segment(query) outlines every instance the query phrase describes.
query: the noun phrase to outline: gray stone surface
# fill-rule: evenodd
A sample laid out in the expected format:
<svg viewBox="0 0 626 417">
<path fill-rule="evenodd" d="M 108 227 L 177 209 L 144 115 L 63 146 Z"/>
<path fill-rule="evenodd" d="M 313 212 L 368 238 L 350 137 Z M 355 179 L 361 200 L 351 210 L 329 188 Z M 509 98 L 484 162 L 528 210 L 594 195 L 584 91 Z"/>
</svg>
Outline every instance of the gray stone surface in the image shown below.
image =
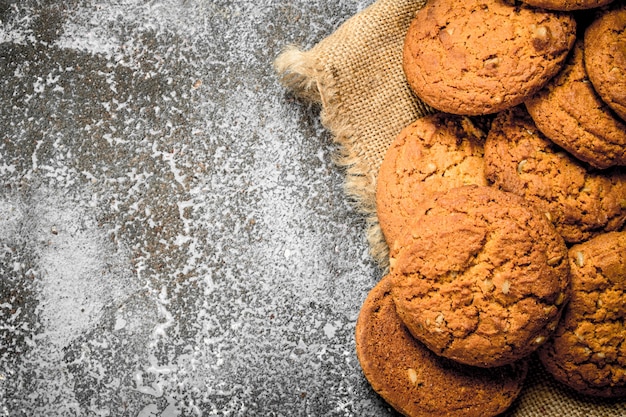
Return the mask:
<svg viewBox="0 0 626 417">
<path fill-rule="evenodd" d="M 288 43 L 311 47 L 370 1 L 280 0 L 239 1 L 233 0 L 0 0 L 0 416 L 377 416 L 391 413 L 364 380 L 355 355 L 353 332 L 356 318 L 365 294 L 381 276 L 367 250 L 364 220 L 343 193 L 343 172 L 331 162 L 336 146 L 319 121 L 317 108 L 295 98 L 278 84 L 271 62 Z"/>
</svg>

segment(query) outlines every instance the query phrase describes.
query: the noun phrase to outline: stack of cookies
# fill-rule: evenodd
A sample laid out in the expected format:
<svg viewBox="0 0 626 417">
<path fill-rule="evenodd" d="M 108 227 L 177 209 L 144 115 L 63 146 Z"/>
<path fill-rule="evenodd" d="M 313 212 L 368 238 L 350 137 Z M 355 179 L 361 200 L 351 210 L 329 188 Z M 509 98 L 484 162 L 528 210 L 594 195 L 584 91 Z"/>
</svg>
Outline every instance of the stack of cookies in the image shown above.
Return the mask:
<svg viewBox="0 0 626 417">
<path fill-rule="evenodd" d="M 406 416 L 494 416 L 508 409 L 522 390 L 530 356 L 536 353 L 547 371 L 568 387 L 584 394 L 611 397 L 626 395 L 626 308 L 621 300 L 626 290 L 626 87 L 626 7 L 618 0 L 465 0 L 430 0 L 417 13 L 407 32 L 402 63 L 409 86 L 419 98 L 437 111 L 407 126 L 389 147 L 379 171 L 376 194 L 378 221 L 390 251 L 389 273 L 370 291 L 358 318 L 356 331 L 357 355 L 369 384 L 393 407 Z"/>
</svg>

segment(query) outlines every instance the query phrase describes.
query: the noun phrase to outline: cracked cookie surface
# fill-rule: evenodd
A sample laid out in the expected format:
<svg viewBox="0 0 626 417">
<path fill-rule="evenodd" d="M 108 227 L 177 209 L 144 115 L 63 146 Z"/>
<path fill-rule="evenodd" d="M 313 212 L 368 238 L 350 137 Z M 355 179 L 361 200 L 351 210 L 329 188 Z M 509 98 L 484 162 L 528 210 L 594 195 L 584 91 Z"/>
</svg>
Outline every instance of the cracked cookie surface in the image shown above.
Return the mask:
<svg viewBox="0 0 626 417">
<path fill-rule="evenodd" d="M 483 148 L 486 134 L 480 130 L 467 117 L 441 113 L 420 118 L 402 130 L 387 151 L 378 174 L 376 194 L 377 214 L 382 232 L 390 247 L 406 226 L 407 221 L 414 215 L 420 202 L 433 193 L 468 184 L 487 185 L 484 173 Z"/>
<path fill-rule="evenodd" d="M 417 96 L 436 109 L 453 114 L 478 115 L 494 113 L 522 102 L 541 88 L 560 70 L 567 54 L 574 42 L 576 34 L 576 23 L 571 14 L 540 9 L 501 0 L 469 0 L 461 2 L 449 0 L 431 0 L 418 11 L 407 32 L 403 52 L 403 66 L 407 81 Z"/>
<path fill-rule="evenodd" d="M 422 209 L 407 230 L 391 249 L 390 256 L 392 291 L 398 314 L 414 336 L 439 355 L 470 365 L 485 367 L 499 366 L 513 362 L 533 352 L 550 336 L 560 316 L 563 304 L 568 299 L 568 276 L 567 249 L 563 240 L 546 218 L 521 197 L 489 187 L 464 185 L 437 195 L 423 204 Z"/>
<path fill-rule="evenodd" d="M 613 8 L 606 11 L 586 28 L 584 35 L 584 44 L 585 54 L 584 59 L 586 71 L 593 86 L 602 98 L 622 119 L 626 120 L 626 4 L 617 8 Z"/>
<path fill-rule="evenodd" d="M 608 106 L 598 95 L 590 83 L 585 69 L 583 57 L 584 53 L 582 41 L 577 41 L 564 69 L 540 91 L 525 102 L 528 111 L 539 129 L 547 137 L 577 158 L 597 168 L 602 169 L 617 165 L 626 165 L 626 124 L 613 113 Z"/>
<path fill-rule="evenodd" d="M 553 222 L 557 230 L 568 243 L 576 243 L 584 241 L 597 234 L 620 229 L 626 221 L 626 171 L 622 166 L 600 171 L 592 168 L 568 154 L 542 134 L 521 105 L 501 113 L 495 118 L 485 144 L 485 171 L 488 181 L 498 188 L 521 196 L 532 203 Z"/>
<path fill-rule="evenodd" d="M 586 242 L 571 247 L 569 251 L 569 260 L 571 267 L 571 283 L 572 295 L 553 337 L 539 351 L 539 357 L 545 368 L 558 380 L 576 390 L 585 394 L 607 397 L 626 396 L 626 308 L 623 303 L 626 296 L 626 232 L 611 232 L 596 237 Z"/>
<path fill-rule="evenodd" d="M 397 315 L 391 295 L 390 276 L 386 276 L 370 291 L 360 311 L 356 326 L 356 344 L 357 356 L 366 377 L 375 391 L 398 411 L 407 416 L 418 417 L 486 417 L 498 415 L 507 409 L 519 394 L 528 371 L 528 361 L 524 360 L 502 367 L 487 369 L 465 366 L 437 356 L 412 336 Z"/>
</svg>

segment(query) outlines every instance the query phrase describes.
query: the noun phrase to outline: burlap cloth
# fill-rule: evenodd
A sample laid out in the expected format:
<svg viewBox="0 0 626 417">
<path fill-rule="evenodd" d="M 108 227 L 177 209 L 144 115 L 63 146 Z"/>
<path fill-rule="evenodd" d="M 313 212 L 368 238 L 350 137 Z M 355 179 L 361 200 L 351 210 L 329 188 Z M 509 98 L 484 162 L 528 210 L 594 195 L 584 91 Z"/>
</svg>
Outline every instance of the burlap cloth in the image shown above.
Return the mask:
<svg viewBox="0 0 626 417">
<path fill-rule="evenodd" d="M 275 68 L 283 84 L 305 99 L 321 104 L 320 119 L 339 144 L 340 152 L 335 161 L 346 170 L 346 194 L 355 201 L 368 220 L 367 236 L 372 255 L 384 272 L 388 267 L 388 248 L 381 233 L 376 216 L 375 191 L 377 173 L 387 148 L 402 128 L 416 119 L 435 111 L 418 99 L 407 86 L 401 66 L 403 42 L 406 30 L 416 11 L 424 4 L 424 0 L 379 0 L 349 19 L 332 34 L 306 52 L 293 45 L 285 49 L 275 60 Z M 533 357 L 529 374 L 521 396 L 504 416 L 565 416 L 595 417 L 606 416 L 626 416 L 626 402 L 587 397 L 577 394 L 553 380 L 542 368 L 537 359 Z"/>
</svg>

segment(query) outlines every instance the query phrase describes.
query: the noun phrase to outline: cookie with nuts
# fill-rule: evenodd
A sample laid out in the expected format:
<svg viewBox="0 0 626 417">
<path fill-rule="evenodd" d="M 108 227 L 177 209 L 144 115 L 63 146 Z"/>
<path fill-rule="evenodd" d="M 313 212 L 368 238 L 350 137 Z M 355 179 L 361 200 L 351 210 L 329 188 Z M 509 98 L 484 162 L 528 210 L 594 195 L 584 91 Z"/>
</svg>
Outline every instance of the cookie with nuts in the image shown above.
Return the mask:
<svg viewBox="0 0 626 417">
<path fill-rule="evenodd" d="M 577 391 L 586 394 L 605 397 L 622 397 L 626 395 L 626 308 L 624 301 L 626 294 L 626 232 L 612 232 L 597 236 L 590 240 L 571 247 L 569 251 L 569 260 L 571 267 L 571 285 L 572 295 L 553 337 L 539 351 L 539 358 L 546 369 L 558 380 Z"/>
<path fill-rule="evenodd" d="M 626 221 L 626 171 L 622 166 L 600 171 L 593 168 L 573 157 L 543 135 L 522 105 L 500 113 L 494 120 L 485 143 L 485 172 L 489 183 L 498 188 L 521 196 L 532 203 L 552 221 L 558 231 L 568 243 L 579 243 L 603 232 L 619 230 Z"/>
<path fill-rule="evenodd" d="M 467 0 L 462 2 L 451 0 L 429 0 L 416 14 L 407 31 L 403 48 L 403 68 L 408 84 L 419 98 L 436 109 L 449 113 L 467 115 L 483 115 L 497 112 L 520 103 L 540 89 L 560 70 L 576 36 L 576 22 L 570 13 L 544 10 L 505 0 Z"/>
<path fill-rule="evenodd" d="M 585 69 L 583 42 L 577 41 L 564 69 L 543 89 L 525 102 L 528 111 L 539 129 L 547 137 L 577 158 L 597 168 L 602 169 L 618 165 L 626 165 L 626 124 L 613 113 L 608 106 L 598 95 L 590 82 Z"/>
<path fill-rule="evenodd" d="M 585 68 L 593 86 L 604 102 L 624 120 L 626 120 L 626 5 L 623 5 L 606 10 L 587 27 L 584 34 L 584 47 L 585 53 L 584 58 Z"/>
<path fill-rule="evenodd" d="M 403 129 L 387 150 L 378 174 L 376 193 L 377 214 L 380 226 L 388 244 L 392 245 L 414 214 L 420 202 L 434 192 L 442 191 L 458 186 L 470 184 L 486 185 L 483 158 L 483 147 L 486 134 L 481 130 L 467 117 L 442 113 L 438 113 L 420 118 Z"/>
<path fill-rule="evenodd" d="M 406 416 L 417 417 L 486 417 L 498 415 L 507 409 L 519 395 L 528 371 L 528 361 L 524 360 L 502 367 L 487 369 L 465 366 L 437 356 L 412 336 L 397 315 L 391 293 L 390 276 L 386 276 L 369 292 L 359 314 L 356 325 L 356 346 L 357 356 L 366 378 L 377 393 L 399 412 Z"/>
<path fill-rule="evenodd" d="M 393 297 L 398 314 L 412 334 L 437 354 L 465 364 L 482 367 L 493 367 L 512 363 L 536 350 L 552 334 L 568 296 L 568 279 L 567 247 L 551 223 L 527 201 L 516 195 L 485 186 L 463 186 L 435 195 L 420 206 L 420 211 L 405 232 L 393 245 L 390 252 Z"/>
</svg>

